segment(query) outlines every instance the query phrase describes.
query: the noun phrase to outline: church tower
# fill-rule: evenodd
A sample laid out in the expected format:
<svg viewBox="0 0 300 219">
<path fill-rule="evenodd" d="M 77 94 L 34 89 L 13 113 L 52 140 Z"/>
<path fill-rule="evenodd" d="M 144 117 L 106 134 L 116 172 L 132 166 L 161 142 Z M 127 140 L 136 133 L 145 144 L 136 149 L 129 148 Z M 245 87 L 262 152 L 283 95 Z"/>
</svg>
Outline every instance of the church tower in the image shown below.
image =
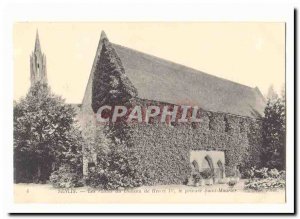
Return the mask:
<svg viewBox="0 0 300 219">
<path fill-rule="evenodd" d="M 42 53 L 39 39 L 38 30 L 36 34 L 35 46 L 34 50 L 31 55 L 30 58 L 30 70 L 31 76 L 30 78 L 31 82 L 31 86 L 33 86 L 38 82 L 45 84 L 47 83 L 47 79 L 46 62 L 46 56 Z"/>
</svg>

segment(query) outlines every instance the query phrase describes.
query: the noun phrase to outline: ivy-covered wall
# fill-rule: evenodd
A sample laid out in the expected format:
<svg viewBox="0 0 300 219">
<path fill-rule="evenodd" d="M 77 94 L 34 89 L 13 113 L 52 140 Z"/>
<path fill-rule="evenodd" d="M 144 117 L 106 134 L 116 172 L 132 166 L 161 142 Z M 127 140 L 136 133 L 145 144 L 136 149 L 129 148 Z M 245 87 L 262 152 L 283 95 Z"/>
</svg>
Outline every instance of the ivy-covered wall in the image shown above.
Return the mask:
<svg viewBox="0 0 300 219">
<path fill-rule="evenodd" d="M 147 124 L 143 123 L 133 122 L 126 125 L 126 129 L 122 125 L 122 132 L 126 131 L 126 139 L 120 139 L 126 142 L 135 150 L 138 157 L 141 168 L 147 173 L 150 179 L 150 184 L 181 184 L 189 177 L 191 172 L 190 161 L 190 150 L 210 150 L 224 151 L 225 157 L 226 175 L 230 174 L 230 171 L 233 171 L 235 166 L 259 166 L 260 160 L 261 139 L 260 132 L 260 127 L 256 120 L 250 118 L 222 113 L 218 113 L 200 110 L 197 116 L 200 120 L 199 124 L 190 122 L 186 123 L 161 123 L 158 117 Z M 136 98 L 130 102 L 133 105 L 137 104 L 146 106 L 150 104 L 162 106 L 170 104 L 138 99 Z"/>
<path fill-rule="evenodd" d="M 224 151 L 225 155 L 225 164 L 228 175 L 235 165 L 248 166 L 259 166 L 260 161 L 261 141 L 261 134 L 259 122 L 254 119 L 223 113 L 201 110 L 197 117 L 201 119 L 200 123 L 178 123 L 174 122 L 170 123 L 162 123 L 152 119 L 150 123 L 126 123 L 113 125 L 112 130 L 115 135 L 110 140 L 115 143 L 121 142 L 126 144 L 134 150 L 139 160 L 139 165 L 147 173 L 150 180 L 150 184 L 179 184 L 184 182 L 190 175 L 191 171 L 189 154 L 191 150 L 213 150 Z M 100 41 L 81 108 L 81 125 L 84 137 L 87 141 L 84 154 L 84 162 L 83 170 L 85 175 L 87 172 L 88 162 L 96 162 L 96 158 L 97 148 L 102 147 L 103 143 L 103 128 L 98 127 L 96 120 L 96 113 L 100 106 L 107 105 L 120 105 L 127 104 L 133 106 L 144 106 L 151 105 L 162 106 L 170 104 L 140 99 L 138 97 L 138 92 L 128 79 L 120 59 L 112 46 L 104 34 L 103 34 Z"/>
</svg>

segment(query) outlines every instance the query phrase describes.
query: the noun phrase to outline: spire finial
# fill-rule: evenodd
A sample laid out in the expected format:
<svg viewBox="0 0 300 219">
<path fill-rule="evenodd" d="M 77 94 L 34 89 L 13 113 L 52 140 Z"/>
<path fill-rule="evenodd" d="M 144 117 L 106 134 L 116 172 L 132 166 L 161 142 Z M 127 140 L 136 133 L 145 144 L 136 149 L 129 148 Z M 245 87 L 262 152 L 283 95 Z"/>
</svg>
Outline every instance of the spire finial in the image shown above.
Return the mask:
<svg viewBox="0 0 300 219">
<path fill-rule="evenodd" d="M 102 29 L 101 33 L 100 40 L 101 41 L 105 39 L 107 39 L 108 41 L 108 39 L 104 31 Z"/>
<path fill-rule="evenodd" d="M 36 33 L 35 47 L 35 51 L 41 51 L 40 43 L 39 38 L 38 30 L 37 28 Z"/>
</svg>

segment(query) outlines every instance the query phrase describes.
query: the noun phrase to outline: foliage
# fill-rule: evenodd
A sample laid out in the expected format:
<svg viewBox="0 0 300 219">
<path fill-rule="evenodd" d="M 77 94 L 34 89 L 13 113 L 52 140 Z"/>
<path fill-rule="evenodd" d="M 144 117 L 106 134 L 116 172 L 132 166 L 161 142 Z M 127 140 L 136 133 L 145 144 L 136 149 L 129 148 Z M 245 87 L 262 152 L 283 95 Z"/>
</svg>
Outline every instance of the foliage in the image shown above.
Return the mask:
<svg viewBox="0 0 300 219">
<path fill-rule="evenodd" d="M 141 163 L 140 165 L 145 169 L 149 170 L 151 184 L 181 184 L 189 178 L 191 173 L 190 154 L 190 150 L 210 150 L 225 151 L 226 155 L 226 162 L 225 166 L 232 167 L 245 162 L 247 157 L 251 157 L 249 148 L 254 147 L 261 148 L 260 141 L 248 142 L 248 133 L 250 124 L 256 122 L 256 120 L 228 115 L 224 113 L 212 113 L 215 129 L 209 131 L 209 120 L 207 111 L 201 109 L 201 116 L 202 120 L 196 128 L 191 128 L 191 123 L 179 123 L 175 128 L 169 127 L 162 123 L 146 124 L 129 124 L 131 131 L 128 135 L 134 146 L 139 152 Z M 230 125 L 230 130 L 225 133 L 224 116 L 226 116 Z M 140 100 L 139 105 L 147 104 L 152 104 L 152 101 Z M 254 156 L 254 161 L 258 160 L 260 156 Z M 243 130 L 240 132 L 240 126 L 243 126 Z M 258 126 L 253 126 L 253 131 Z"/>
<path fill-rule="evenodd" d="M 213 174 L 210 168 L 206 168 L 208 169 L 205 169 L 200 173 L 203 178 L 205 179 L 209 179 L 213 177 Z"/>
<path fill-rule="evenodd" d="M 80 172 L 76 171 L 71 165 L 67 164 L 63 164 L 63 165 L 59 167 L 59 169 L 51 173 L 50 177 L 50 181 L 53 186 L 57 188 L 67 188 L 83 186 L 83 182 L 82 171 Z"/>
<path fill-rule="evenodd" d="M 269 190 L 274 190 L 282 188 L 285 188 L 285 180 L 278 178 L 265 178 L 263 179 L 256 179 L 249 181 L 245 183 L 245 189 L 249 189 L 258 191 Z"/>
<path fill-rule="evenodd" d="M 200 182 L 203 178 L 199 172 L 197 173 L 196 173 L 192 175 L 193 179 L 193 180 L 195 184 Z"/>
<path fill-rule="evenodd" d="M 228 177 L 234 177 L 235 176 L 235 172 L 233 167 L 225 166 L 225 175 Z"/>
<path fill-rule="evenodd" d="M 26 97 L 14 105 L 14 152 L 15 182 L 44 182 L 49 179 L 50 173 L 57 167 L 66 161 L 70 159 L 70 156 L 80 156 L 82 139 L 74 124 L 75 111 L 72 106 L 65 104 L 63 99 L 51 93 L 50 88 L 45 84 L 38 83 L 31 87 Z"/>
<path fill-rule="evenodd" d="M 275 169 L 269 169 L 265 167 L 258 169 L 255 167 L 253 167 L 246 171 L 247 173 L 246 177 L 250 179 L 256 178 L 260 179 L 265 178 L 285 178 L 285 171 L 278 171 L 278 170 L 274 168 Z"/>
<path fill-rule="evenodd" d="M 191 123 L 180 123 L 174 128 L 156 121 L 152 124 L 136 123 L 132 123 L 125 125 L 122 123 L 117 123 L 110 131 L 114 133 L 111 138 L 113 143 L 122 143 L 134 148 L 137 152 L 140 167 L 146 170 L 149 178 L 148 185 L 167 184 L 181 184 L 187 180 L 191 175 L 190 154 L 190 150 L 210 150 L 225 151 L 226 155 L 226 161 L 225 168 L 229 166 L 231 170 L 236 165 L 246 163 L 248 157 L 253 157 L 252 163 L 258 163 L 261 146 L 261 142 L 259 125 L 256 125 L 256 120 L 248 118 L 243 118 L 223 113 L 211 113 L 214 123 L 214 130 L 209 130 L 209 120 L 208 116 L 209 112 L 201 109 L 201 116 L 202 120 L 196 128 L 191 128 Z M 163 103 L 135 98 L 136 104 L 141 106 L 156 105 L 160 104 L 164 107 Z M 230 130 L 225 133 L 224 116 L 226 115 L 227 121 L 230 125 Z M 102 144 L 101 138 L 96 143 Z M 247 164 L 246 168 L 253 165 Z M 119 128 L 115 132 L 114 128 Z M 248 140 L 251 136 L 252 141 Z M 255 151 L 254 156 L 251 152 Z"/>
<path fill-rule="evenodd" d="M 268 100 L 267 105 L 265 109 L 265 115 L 263 119 L 263 150 L 262 159 L 264 162 L 264 166 L 271 168 L 276 168 L 280 170 L 285 169 L 285 152 L 286 148 L 285 143 L 286 131 L 286 127 L 285 103 L 284 98 L 280 98 L 275 96 L 274 98 Z"/>
<path fill-rule="evenodd" d="M 66 141 L 65 144 L 69 144 L 68 146 L 69 150 L 62 153 L 61 158 L 60 156 L 59 161 L 55 164 L 60 165 L 58 169 L 51 173 L 50 178 L 50 183 L 55 187 L 59 188 L 63 188 L 78 187 L 83 185 L 82 162 L 82 150 L 83 140 L 80 133 L 77 129 L 73 129 L 73 131 L 68 133 L 69 137 L 69 141 Z"/>
<path fill-rule="evenodd" d="M 259 169 L 258 170 L 254 170 L 254 177 L 257 178 L 267 178 L 269 176 L 268 173 L 268 168 L 264 168 L 266 167 Z"/>
<path fill-rule="evenodd" d="M 137 91 L 130 81 L 127 77 L 121 61 L 112 45 L 110 43 L 107 38 L 102 38 L 102 47 L 99 61 L 97 63 L 95 72 L 94 77 L 92 89 L 92 108 L 96 113 L 101 105 L 120 105 L 126 102 L 133 97 L 137 96 Z"/>
<path fill-rule="evenodd" d="M 87 180 L 87 184 L 93 187 L 98 187 L 103 189 L 107 189 L 130 188 L 137 187 L 143 185 L 147 183 L 146 171 L 139 169 L 139 161 L 135 155 L 135 152 L 131 149 L 124 145 L 115 145 L 107 154 L 103 153 L 98 155 L 97 160 L 97 165 L 95 171 L 90 173 Z"/>
<path fill-rule="evenodd" d="M 276 169 L 271 169 L 265 168 L 257 169 L 254 167 L 248 171 L 249 176 L 249 180 L 245 183 L 245 189 L 249 189 L 258 191 L 267 190 L 272 190 L 282 188 L 286 187 L 285 186 L 285 170 L 279 171 Z"/>
<path fill-rule="evenodd" d="M 225 167 L 226 176 L 229 177 L 236 177 L 240 178 L 241 176 L 241 172 L 240 174 L 239 167 L 238 169 L 235 165 L 235 167 Z"/>
<path fill-rule="evenodd" d="M 262 118 L 258 119 L 254 122 L 253 123 L 249 123 L 248 128 L 247 137 L 249 144 L 248 150 L 248 154 L 251 155 L 244 158 L 244 162 L 241 163 L 240 168 L 241 174 L 244 175 L 245 171 L 251 167 L 254 166 L 262 166 L 261 153 L 262 155 L 262 140 L 263 142 L 262 135 Z"/>
<path fill-rule="evenodd" d="M 236 185 L 237 183 L 237 179 L 230 179 L 230 181 L 228 183 L 229 186 L 232 187 Z"/>
</svg>

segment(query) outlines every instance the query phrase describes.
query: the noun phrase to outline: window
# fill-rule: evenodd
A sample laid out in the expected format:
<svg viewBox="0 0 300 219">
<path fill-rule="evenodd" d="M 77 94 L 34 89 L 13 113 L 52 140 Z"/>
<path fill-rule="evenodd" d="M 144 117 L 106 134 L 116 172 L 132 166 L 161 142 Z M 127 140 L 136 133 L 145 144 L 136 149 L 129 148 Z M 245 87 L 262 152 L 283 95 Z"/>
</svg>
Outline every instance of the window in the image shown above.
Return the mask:
<svg viewBox="0 0 300 219">
<path fill-rule="evenodd" d="M 88 168 L 90 168 L 95 167 L 95 163 L 93 162 L 89 162 L 88 164 Z"/>
<path fill-rule="evenodd" d="M 213 114 L 211 113 L 208 114 L 209 124 L 208 123 L 209 127 L 209 130 L 214 130 L 213 123 Z"/>
<path fill-rule="evenodd" d="M 225 130 L 225 132 L 228 132 L 230 130 L 230 126 L 228 120 L 229 119 L 225 116 L 224 116 Z"/>
<path fill-rule="evenodd" d="M 243 121 L 240 121 L 239 124 L 240 132 L 244 132 L 245 130 L 245 125 Z"/>
</svg>

